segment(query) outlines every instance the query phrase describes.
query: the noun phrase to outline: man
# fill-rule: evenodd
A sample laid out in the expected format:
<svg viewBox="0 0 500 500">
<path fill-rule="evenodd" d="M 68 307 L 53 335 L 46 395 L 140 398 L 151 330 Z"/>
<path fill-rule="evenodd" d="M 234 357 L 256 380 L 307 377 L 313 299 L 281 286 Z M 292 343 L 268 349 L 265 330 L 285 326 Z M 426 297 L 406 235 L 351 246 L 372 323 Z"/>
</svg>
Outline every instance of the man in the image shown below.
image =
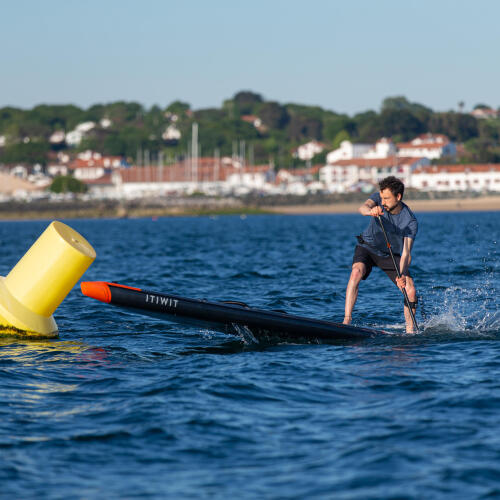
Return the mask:
<svg viewBox="0 0 500 500">
<path fill-rule="evenodd" d="M 405 289 L 414 314 L 417 302 L 414 283 L 409 272 L 409 268 L 411 261 L 411 252 L 418 228 L 418 223 L 414 215 L 407 205 L 402 202 L 404 191 L 404 184 L 394 176 L 390 176 L 379 182 L 380 193 L 375 193 L 358 209 L 362 215 L 371 216 L 370 224 L 361 235 L 357 237 L 359 242 L 354 251 L 352 270 L 346 291 L 344 324 L 349 324 L 352 320 L 352 311 L 357 299 L 359 284 L 362 279 L 366 280 L 370 274 L 373 266 L 380 267 L 401 290 Z M 377 216 L 380 215 L 402 278 L 398 278 Z M 407 333 L 413 333 L 413 324 L 409 310 L 405 303 L 404 312 Z"/>
</svg>

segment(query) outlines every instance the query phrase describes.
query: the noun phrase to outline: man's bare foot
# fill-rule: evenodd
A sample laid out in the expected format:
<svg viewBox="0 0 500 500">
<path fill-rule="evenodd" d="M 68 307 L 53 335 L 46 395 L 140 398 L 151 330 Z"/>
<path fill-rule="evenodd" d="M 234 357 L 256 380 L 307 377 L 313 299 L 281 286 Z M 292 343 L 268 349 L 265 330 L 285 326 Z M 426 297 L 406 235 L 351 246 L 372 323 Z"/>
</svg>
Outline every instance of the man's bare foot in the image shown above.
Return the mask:
<svg viewBox="0 0 500 500">
<path fill-rule="evenodd" d="M 351 323 L 352 319 L 352 317 L 346 316 L 345 318 L 344 316 L 343 324 L 349 325 Z"/>
</svg>

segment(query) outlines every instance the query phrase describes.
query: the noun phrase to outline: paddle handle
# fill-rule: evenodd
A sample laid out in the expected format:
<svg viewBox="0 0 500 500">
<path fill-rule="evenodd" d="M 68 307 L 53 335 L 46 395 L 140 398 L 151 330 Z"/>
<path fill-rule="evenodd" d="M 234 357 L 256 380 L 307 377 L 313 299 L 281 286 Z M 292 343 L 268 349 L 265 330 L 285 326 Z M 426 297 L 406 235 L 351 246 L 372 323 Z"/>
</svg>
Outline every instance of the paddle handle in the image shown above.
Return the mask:
<svg viewBox="0 0 500 500">
<path fill-rule="evenodd" d="M 397 265 L 395 259 L 390 243 L 381 219 L 380 215 L 377 215 L 378 220 L 383 232 L 390 255 L 392 259 L 395 270 L 398 278 L 401 278 L 401 275 Z M 418 332 L 418 327 L 415 316 L 411 307 L 409 299 L 405 288 L 403 288 L 402 291 L 404 297 L 405 303 L 408 308 L 411 317 L 415 332 Z"/>
</svg>

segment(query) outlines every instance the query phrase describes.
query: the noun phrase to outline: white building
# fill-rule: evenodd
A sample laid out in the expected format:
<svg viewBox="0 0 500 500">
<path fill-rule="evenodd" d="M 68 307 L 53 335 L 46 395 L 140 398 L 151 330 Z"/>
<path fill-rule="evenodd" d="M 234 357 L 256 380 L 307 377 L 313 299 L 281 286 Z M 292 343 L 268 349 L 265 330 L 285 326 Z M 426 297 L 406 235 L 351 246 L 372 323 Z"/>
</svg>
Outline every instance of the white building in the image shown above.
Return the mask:
<svg viewBox="0 0 500 500">
<path fill-rule="evenodd" d="M 456 158 L 456 146 L 447 136 L 440 134 L 434 134 L 429 133 L 425 134 L 421 134 L 410 142 L 397 144 L 398 150 L 398 156 L 405 157 L 425 157 L 431 159 L 439 159 L 443 157 L 448 157 L 452 159 Z"/>
<path fill-rule="evenodd" d="M 500 117 L 500 111 L 495 110 L 490 108 L 478 108 L 473 110 L 473 111 L 469 114 L 475 117 L 477 119 L 495 119 Z"/>
<path fill-rule="evenodd" d="M 240 119 L 248 123 L 249 123 L 258 129 L 263 125 L 261 120 L 258 116 L 252 115 L 242 115 Z"/>
<path fill-rule="evenodd" d="M 396 155 L 397 151 L 396 147 L 390 138 L 382 138 L 376 142 L 372 149 L 362 155 L 362 158 L 370 159 L 385 158 L 391 157 Z"/>
<path fill-rule="evenodd" d="M 74 130 L 67 133 L 66 136 L 66 143 L 70 146 L 79 146 L 82 140 L 88 132 L 95 128 L 96 124 L 91 121 L 78 124 Z"/>
<path fill-rule="evenodd" d="M 463 165 L 451 164 L 453 165 L 436 165 L 421 167 L 412 172 L 410 186 L 423 191 L 462 191 L 485 192 L 500 192 L 500 164 L 485 164 Z"/>
<path fill-rule="evenodd" d="M 112 122 L 109 118 L 104 117 L 104 118 L 101 119 L 99 123 L 102 128 L 106 129 L 111 127 L 113 123 Z"/>
<path fill-rule="evenodd" d="M 332 164 L 340 160 L 345 160 L 357 158 L 361 158 L 367 153 L 374 148 L 374 144 L 360 144 L 362 143 L 355 144 L 350 141 L 346 140 L 342 141 L 339 148 L 329 152 L 326 158 L 328 164 Z"/>
<path fill-rule="evenodd" d="M 262 191 L 270 189 L 274 178 L 273 171 L 268 165 L 247 167 L 238 167 L 234 165 L 224 165 L 220 159 L 214 158 L 198 158 L 196 166 L 189 161 L 168 165 L 123 168 L 114 170 L 110 176 L 114 191 L 110 188 L 107 174 L 102 177 L 103 183 L 97 180 L 85 180 L 91 190 L 103 192 L 103 188 L 111 196 L 130 198 L 136 198 L 144 196 L 164 196 L 170 194 L 190 194 L 196 192 L 202 192 L 208 194 L 218 194 L 231 193 L 241 195 L 255 190 Z"/>
<path fill-rule="evenodd" d="M 294 157 L 298 157 L 300 160 L 305 161 L 311 160 L 315 155 L 321 153 L 326 149 L 326 145 L 317 141 L 313 140 L 299 146 L 293 151 Z"/>
<path fill-rule="evenodd" d="M 52 133 L 49 139 L 49 142 L 54 145 L 61 144 L 65 143 L 65 138 L 66 136 L 64 132 L 65 131 L 60 130 L 53 133 Z"/>
<path fill-rule="evenodd" d="M 96 180 L 111 172 L 112 169 L 119 169 L 122 165 L 122 158 L 118 156 L 103 156 L 99 153 L 90 151 L 86 151 L 78 154 L 77 158 L 68 164 L 68 169 L 73 172 L 74 177 L 82 181 L 89 180 Z"/>
<path fill-rule="evenodd" d="M 405 185 L 410 185 L 411 176 L 413 171 L 421 166 L 429 164 L 429 160 L 425 158 L 404 158 L 394 156 L 387 158 L 377 158 L 373 159 L 361 158 L 346 160 L 339 160 L 333 164 L 322 167 L 319 172 L 320 181 L 324 183 L 326 189 L 332 192 L 346 192 L 354 190 L 364 190 L 364 187 L 369 190 L 376 186 L 379 181 L 388 176 L 392 175 L 402 180 Z"/>
<path fill-rule="evenodd" d="M 181 136 L 181 132 L 174 126 L 176 125 L 169 125 L 162 134 L 162 139 L 166 141 L 176 141 L 180 140 Z"/>
<path fill-rule="evenodd" d="M 309 168 L 301 169 L 280 169 L 276 176 L 275 183 L 276 187 L 271 190 L 275 193 L 286 194 L 304 195 L 310 192 L 324 191 L 324 185 L 316 180 L 316 176 L 321 168 L 318 164 Z"/>
<path fill-rule="evenodd" d="M 55 164 L 49 164 L 47 167 L 47 172 L 51 177 L 55 177 L 61 175 L 67 175 L 68 173 L 68 169 L 67 165 L 63 164 L 53 163 Z"/>
</svg>

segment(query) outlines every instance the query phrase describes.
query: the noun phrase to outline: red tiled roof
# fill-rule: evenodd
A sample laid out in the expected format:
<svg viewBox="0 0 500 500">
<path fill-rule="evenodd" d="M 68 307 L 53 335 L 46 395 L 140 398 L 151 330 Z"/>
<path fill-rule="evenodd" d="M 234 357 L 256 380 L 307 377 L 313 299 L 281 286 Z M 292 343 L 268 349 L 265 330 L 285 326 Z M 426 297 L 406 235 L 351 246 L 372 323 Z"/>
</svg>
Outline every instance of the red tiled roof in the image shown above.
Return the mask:
<svg viewBox="0 0 500 500">
<path fill-rule="evenodd" d="M 500 172 L 500 164 L 453 164 L 449 165 L 432 165 L 420 167 L 415 170 L 414 174 L 426 173 L 427 174 L 450 173 L 458 173 L 471 172 L 475 173 L 480 172 L 486 172 L 493 171 Z"/>
<path fill-rule="evenodd" d="M 443 142 L 449 142 L 449 138 L 446 135 L 442 134 L 437 134 L 431 133 L 427 132 L 429 133 L 420 134 L 417 138 L 418 139 L 424 140 L 428 140 L 430 141 L 438 139 L 442 139 Z"/>
<path fill-rule="evenodd" d="M 241 117 L 241 121 L 242 120 L 249 123 L 253 124 L 255 120 L 259 119 L 257 116 L 253 115 L 242 115 Z"/>
<path fill-rule="evenodd" d="M 449 144 L 450 140 L 446 135 L 442 134 L 425 133 L 421 134 L 414 139 L 408 142 L 404 143 L 398 143 L 397 146 L 399 149 L 404 148 L 432 149 L 439 148 Z M 418 140 L 423 142 L 419 144 L 414 143 Z"/>
<path fill-rule="evenodd" d="M 189 161 L 168 165 L 161 167 L 154 165 L 138 167 L 123 168 L 119 170 L 123 182 L 191 182 L 196 179 L 199 182 L 205 182 L 224 181 L 232 174 L 263 173 L 267 172 L 271 168 L 267 165 L 263 165 L 250 167 L 243 167 L 239 168 L 232 165 L 224 165 L 221 160 L 217 165 L 217 160 L 213 158 L 199 158 L 196 170 Z"/>
<path fill-rule="evenodd" d="M 314 165 L 309 168 L 297 169 L 280 169 L 277 175 L 279 176 L 281 172 L 282 173 L 287 173 L 291 175 L 292 176 L 300 177 L 301 176 L 313 175 L 317 173 L 323 165 Z"/>
<path fill-rule="evenodd" d="M 81 180 L 84 184 L 91 185 L 111 185 L 113 184 L 111 176 L 111 174 L 107 174 L 95 179 L 81 179 Z"/>
<path fill-rule="evenodd" d="M 448 142 L 440 143 L 430 143 L 414 144 L 411 142 L 407 142 L 409 143 L 398 143 L 397 145 L 398 149 L 435 149 L 442 148 L 448 144 Z"/>
<path fill-rule="evenodd" d="M 354 165 L 360 167 L 386 167 L 406 165 L 410 165 L 414 163 L 422 160 L 422 158 L 404 157 L 400 157 L 392 156 L 385 158 L 376 158 L 372 159 L 364 158 L 342 159 L 330 164 L 330 165 L 335 166 L 347 166 Z"/>
<path fill-rule="evenodd" d="M 473 110 L 470 114 L 474 116 L 486 116 L 497 117 L 500 113 L 500 112 L 491 108 L 480 108 Z"/>
<path fill-rule="evenodd" d="M 96 159 L 85 160 L 80 158 L 73 159 L 68 165 L 68 168 L 73 170 L 79 168 L 97 167 L 106 168 L 111 168 L 114 162 L 118 161 L 121 162 L 122 158 L 119 156 L 106 156 Z"/>
</svg>

